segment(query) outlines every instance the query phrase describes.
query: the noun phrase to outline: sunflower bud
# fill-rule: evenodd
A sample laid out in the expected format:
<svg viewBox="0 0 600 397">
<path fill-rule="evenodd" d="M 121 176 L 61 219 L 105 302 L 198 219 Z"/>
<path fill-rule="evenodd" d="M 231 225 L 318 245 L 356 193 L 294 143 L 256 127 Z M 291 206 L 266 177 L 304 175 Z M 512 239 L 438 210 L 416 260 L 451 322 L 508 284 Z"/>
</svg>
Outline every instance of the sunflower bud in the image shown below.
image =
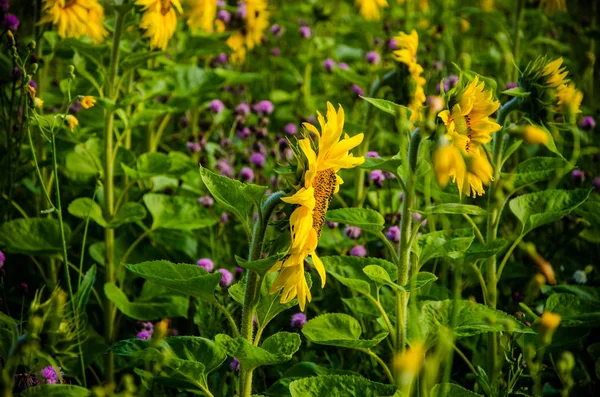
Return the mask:
<svg viewBox="0 0 600 397">
<path fill-rule="evenodd" d="M 523 130 L 523 139 L 526 143 L 531 145 L 544 144 L 548 143 L 548 134 L 542 129 L 536 126 L 528 125 Z"/>
<path fill-rule="evenodd" d="M 561 316 L 557 314 L 549 312 L 544 312 L 541 317 L 539 321 L 539 334 L 541 341 L 543 345 L 547 345 L 551 344 L 553 335 L 555 331 L 558 327 L 561 321 Z"/>
</svg>

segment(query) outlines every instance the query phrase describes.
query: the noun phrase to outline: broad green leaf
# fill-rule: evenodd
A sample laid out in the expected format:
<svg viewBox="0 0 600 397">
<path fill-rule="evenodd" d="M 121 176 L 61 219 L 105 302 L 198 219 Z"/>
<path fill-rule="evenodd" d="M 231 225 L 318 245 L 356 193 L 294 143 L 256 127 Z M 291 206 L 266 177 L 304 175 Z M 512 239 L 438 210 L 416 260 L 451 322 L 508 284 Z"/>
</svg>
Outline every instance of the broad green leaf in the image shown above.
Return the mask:
<svg viewBox="0 0 600 397">
<path fill-rule="evenodd" d="M 137 264 L 130 264 L 126 265 L 127 269 L 141 277 L 179 293 L 191 296 L 194 296 L 206 301 L 212 301 L 214 296 L 214 291 L 222 276 L 219 272 L 209 273 L 203 268 L 199 266 L 190 264 L 175 264 L 165 260 L 156 260 L 158 261 L 145 262 Z"/>
<path fill-rule="evenodd" d="M 205 375 L 217 369 L 225 360 L 227 356 L 225 352 L 218 344 L 211 340 L 202 337 L 190 336 L 175 336 L 166 339 L 166 343 L 172 350 L 172 351 L 178 358 L 191 361 L 201 362 L 205 368 Z"/>
<path fill-rule="evenodd" d="M 405 291 L 412 291 L 417 290 L 431 283 L 437 281 L 438 277 L 431 273 L 427 272 L 419 272 L 416 276 L 412 276 L 404 287 Z"/>
<path fill-rule="evenodd" d="M 152 229 L 164 228 L 166 229 L 193 230 L 214 225 L 217 221 L 215 217 L 205 208 L 200 205 L 196 199 L 188 197 L 175 196 L 171 196 L 160 194 L 148 193 L 144 195 L 143 200 L 152 215 L 153 219 Z"/>
<path fill-rule="evenodd" d="M 171 159 L 167 154 L 155 152 L 149 152 L 141 155 L 136 162 L 136 169 L 133 169 L 124 164 L 121 165 L 126 175 L 134 179 L 140 179 L 153 177 L 159 175 L 164 175 L 168 173 L 171 167 Z"/>
<path fill-rule="evenodd" d="M 128 55 L 121 60 L 120 64 L 121 68 L 125 71 L 136 68 L 140 66 L 144 66 L 148 61 L 164 54 L 162 51 L 154 51 L 156 52 L 151 52 L 133 53 Z"/>
<path fill-rule="evenodd" d="M 236 255 L 235 259 L 238 265 L 243 268 L 250 270 L 257 273 L 262 276 L 279 260 L 284 256 L 282 254 L 278 254 L 266 258 L 253 261 L 248 261 Z"/>
<path fill-rule="evenodd" d="M 137 338 L 131 338 L 118 341 L 111 345 L 110 349 L 113 353 L 117 355 L 130 357 L 137 358 L 143 358 L 145 350 L 150 346 L 150 341 L 144 340 Z"/>
<path fill-rule="evenodd" d="M 0 246 L 4 252 L 28 255 L 50 255 L 62 252 L 62 243 L 58 220 L 45 218 L 21 218 L 3 223 L 0 227 Z M 68 244 L 71 232 L 69 227 L 65 223 L 65 238 Z"/>
<path fill-rule="evenodd" d="M 562 158 L 558 157 L 534 157 L 519 163 L 516 167 L 513 172 L 509 174 L 505 173 L 502 174 L 502 179 L 509 181 L 515 190 L 533 183 L 549 180 L 557 175 L 559 169 L 563 174 L 573 168 L 572 165 Z"/>
<path fill-rule="evenodd" d="M 243 278 L 242 280 L 235 283 L 228 288 L 228 293 L 234 301 L 240 304 L 241 305 L 243 305 L 244 297 L 244 290 L 245 286 Z"/>
<path fill-rule="evenodd" d="M 469 215 L 480 216 L 487 215 L 487 211 L 480 207 L 475 205 L 471 205 L 454 203 L 446 203 L 427 208 L 421 211 L 411 209 L 412 212 L 418 212 L 424 214 L 453 214 L 460 215 L 464 214 Z"/>
<path fill-rule="evenodd" d="M 362 269 L 366 276 L 379 286 L 386 285 L 398 291 L 405 291 L 402 287 L 393 282 L 392 281 L 389 274 L 387 272 L 383 267 L 376 265 L 368 265 Z"/>
<path fill-rule="evenodd" d="M 531 93 L 525 90 L 524 88 L 520 87 L 516 87 L 500 92 L 503 94 L 514 97 L 528 97 Z"/>
<path fill-rule="evenodd" d="M 85 388 L 76 385 L 60 384 L 44 384 L 42 385 L 35 386 L 25 389 L 20 395 L 23 397 L 86 397 L 91 395 L 91 391 Z"/>
<path fill-rule="evenodd" d="M 510 209 L 521 222 L 522 226 L 522 235 L 540 226 L 554 222 L 567 215 L 576 208 L 587 200 L 592 189 L 561 190 L 557 189 L 551 189 L 544 191 L 526 194 L 512 199 L 509 203 Z"/>
<path fill-rule="evenodd" d="M 364 163 L 358 167 L 369 170 L 381 170 L 390 172 L 396 174 L 398 170 L 402 163 L 402 159 L 398 156 L 394 156 L 390 158 L 376 157 L 366 157 Z"/>
<path fill-rule="evenodd" d="M 546 302 L 545 310 L 554 313 L 559 314 L 561 317 L 560 327 L 600 327 L 600 303 L 595 302 L 583 299 L 578 296 L 566 293 L 557 293 L 550 295 Z"/>
<path fill-rule="evenodd" d="M 9 316 L 5 314 L 0 312 L 0 354 L 2 354 L 2 357 L 8 357 L 10 353 L 17 344 L 18 340 L 19 334 L 17 326 L 18 324 L 16 320 Z"/>
<path fill-rule="evenodd" d="M 242 338 L 233 338 L 224 334 L 218 334 L 215 339 L 218 344 L 224 348 L 229 356 L 237 358 L 244 367 L 248 369 L 253 369 L 261 366 L 281 364 L 290 360 L 295 352 L 299 349 L 301 342 L 300 335 L 293 333 L 279 332 L 264 340 L 260 347 L 254 345 Z"/>
<path fill-rule="evenodd" d="M 575 295 L 580 298 L 584 300 L 600 303 L 600 289 L 590 286 L 578 285 L 560 284 L 555 286 L 545 285 L 542 288 L 542 293 L 549 295 L 559 293 L 566 293 Z"/>
<path fill-rule="evenodd" d="M 534 330 L 522 324 L 512 316 L 502 311 L 492 309 L 485 305 L 464 300 L 458 301 L 445 300 L 441 301 L 426 301 L 422 307 L 419 322 L 422 334 L 421 337 L 426 337 L 431 341 L 435 340 L 439 334 L 440 327 L 450 327 L 451 319 L 455 304 L 459 306 L 456 309 L 456 324 L 452 331 L 457 338 L 462 338 L 489 332 L 507 332 L 531 334 L 535 334 Z"/>
<path fill-rule="evenodd" d="M 500 238 L 495 240 L 488 244 L 482 245 L 478 240 L 474 240 L 473 244 L 467 249 L 465 256 L 465 260 L 468 262 L 473 262 L 478 259 L 491 257 L 500 253 L 504 250 L 508 243 L 508 241 Z"/>
<path fill-rule="evenodd" d="M 384 227 L 385 221 L 381 214 L 371 209 L 353 208 L 345 208 L 341 209 L 336 209 L 327 212 L 326 217 L 328 221 L 341 223 L 358 227 L 367 232 L 378 234 Z"/>
<path fill-rule="evenodd" d="M 381 315 L 375 302 L 366 296 L 358 296 L 351 298 L 342 298 L 343 303 L 345 304 L 350 311 L 359 316 L 359 318 L 366 317 L 378 318 Z"/>
<path fill-rule="evenodd" d="M 198 255 L 198 241 L 194 231 L 186 230 L 162 229 L 151 231 L 150 236 L 152 240 L 164 246 L 169 249 L 185 253 L 190 259 L 197 259 Z"/>
<path fill-rule="evenodd" d="M 182 296 L 165 296 L 160 298 L 156 297 L 151 301 L 140 301 L 130 302 L 124 292 L 119 289 L 114 283 L 106 283 L 104 286 L 104 292 L 108 299 L 125 315 L 136 320 L 143 321 L 152 321 L 172 317 L 187 317 L 189 298 Z"/>
<path fill-rule="evenodd" d="M 301 330 L 304 335 L 309 341 L 317 344 L 351 348 L 371 348 L 379 344 L 389 333 L 385 331 L 380 333 L 372 339 L 360 339 L 362 332 L 360 324 L 355 318 L 349 315 L 340 313 L 327 313 L 314 318 L 308 321 Z"/>
<path fill-rule="evenodd" d="M 96 266 L 92 265 L 85 275 L 77 292 L 75 293 L 73 298 L 77 308 L 80 310 L 84 310 L 86 306 L 96 278 Z"/>
<path fill-rule="evenodd" d="M 456 259 L 462 257 L 470 246 L 474 238 L 473 228 L 464 228 L 453 230 L 439 231 L 425 234 L 417 238 L 416 242 L 411 249 L 419 257 L 419 266 L 434 258 L 443 257 L 447 257 L 452 259 Z"/>
<path fill-rule="evenodd" d="M 396 393 L 397 387 L 392 385 L 388 385 L 374 382 L 360 376 L 344 375 L 322 375 L 295 380 L 290 385 L 290 392 L 292 397 L 321 397 L 325 396 L 330 397 L 390 397 Z"/>
<path fill-rule="evenodd" d="M 203 182 L 216 201 L 223 206 L 227 210 L 233 213 L 243 222 L 247 222 L 248 218 L 252 215 L 253 205 L 259 205 L 265 194 L 267 187 L 249 184 L 244 184 L 240 182 L 214 173 L 205 168 L 200 167 L 200 172 Z"/>
<path fill-rule="evenodd" d="M 68 212 L 75 217 L 86 220 L 85 219 L 89 218 L 102 227 L 106 227 L 107 224 L 104 218 L 102 209 L 99 204 L 89 198 L 77 198 L 69 204 L 68 208 Z"/>
<path fill-rule="evenodd" d="M 362 99 L 368 102 L 377 108 L 395 117 L 402 108 L 410 112 L 412 111 L 405 106 L 397 104 L 388 100 L 382 99 L 373 98 L 361 96 Z"/>
<path fill-rule="evenodd" d="M 113 228 L 117 228 L 123 224 L 137 222 L 143 220 L 147 216 L 147 212 L 145 208 L 140 204 L 135 202 L 129 202 L 122 205 L 118 210 L 113 219 L 109 222 L 109 227 Z"/>
<path fill-rule="evenodd" d="M 330 256 L 321 258 L 328 274 L 330 274 L 341 283 L 347 287 L 364 295 L 370 295 L 372 280 L 361 270 L 370 265 L 378 265 L 384 268 L 389 275 L 392 281 L 397 280 L 397 271 L 396 266 L 386 260 L 373 258 L 363 258 L 348 256 Z"/>
<path fill-rule="evenodd" d="M 431 390 L 431 397 L 482 397 L 482 395 L 469 390 L 457 384 L 451 383 L 441 383 L 435 385 Z"/>
</svg>

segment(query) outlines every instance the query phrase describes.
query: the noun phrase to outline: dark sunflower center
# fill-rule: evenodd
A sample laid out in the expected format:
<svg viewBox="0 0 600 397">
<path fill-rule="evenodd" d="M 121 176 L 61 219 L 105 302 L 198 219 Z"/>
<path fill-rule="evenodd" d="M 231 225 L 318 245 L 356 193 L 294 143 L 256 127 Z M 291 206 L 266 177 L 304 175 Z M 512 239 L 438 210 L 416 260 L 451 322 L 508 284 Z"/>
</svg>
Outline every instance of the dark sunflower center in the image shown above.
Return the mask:
<svg viewBox="0 0 600 397">
<path fill-rule="evenodd" d="M 164 15 L 165 15 L 170 11 L 171 7 L 171 0 L 161 0 L 161 14 Z"/>
<path fill-rule="evenodd" d="M 328 169 L 317 173 L 313 183 L 315 202 L 315 206 L 313 214 L 313 229 L 315 229 L 319 238 L 325 221 L 325 216 L 333 195 L 337 183 L 336 174 L 333 169 Z"/>
</svg>

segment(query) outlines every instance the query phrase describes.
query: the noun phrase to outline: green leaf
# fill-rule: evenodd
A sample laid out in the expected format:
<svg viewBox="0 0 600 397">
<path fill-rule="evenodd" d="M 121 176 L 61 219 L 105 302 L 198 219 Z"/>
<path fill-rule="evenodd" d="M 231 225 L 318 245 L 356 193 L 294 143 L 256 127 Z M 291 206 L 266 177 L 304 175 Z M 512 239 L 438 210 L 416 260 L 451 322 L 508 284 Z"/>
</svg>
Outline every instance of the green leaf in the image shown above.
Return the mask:
<svg viewBox="0 0 600 397">
<path fill-rule="evenodd" d="M 474 205 L 470 205 L 454 203 L 445 203 L 435 206 L 429 207 L 421 211 L 415 209 L 411 209 L 412 212 L 418 212 L 424 214 L 452 214 L 461 215 L 463 214 L 477 216 L 482 216 L 487 215 L 487 211 L 478 206 Z"/>
<path fill-rule="evenodd" d="M 371 98 L 369 97 L 359 96 L 363 99 L 382 111 L 391 115 L 395 117 L 402 108 L 409 112 L 409 118 L 411 110 L 405 106 L 397 104 L 393 102 L 383 99 Z"/>
<path fill-rule="evenodd" d="M 152 215 L 153 219 L 152 229 L 165 228 L 165 229 L 192 230 L 198 229 L 214 225 L 217 221 L 215 217 L 205 208 L 199 205 L 198 201 L 194 198 L 178 196 L 171 196 L 160 194 L 148 193 L 144 195 L 143 200 Z"/>
<path fill-rule="evenodd" d="M 185 230 L 163 229 L 158 229 L 150 233 L 150 238 L 157 243 L 162 245 L 170 249 L 185 253 L 190 259 L 197 259 L 198 255 L 198 241 L 194 231 Z"/>
<path fill-rule="evenodd" d="M 575 295 L 564 293 L 557 293 L 550 295 L 546 302 L 545 310 L 554 313 L 559 314 L 561 317 L 560 327 L 600 327 L 600 305 L 599 303 L 583 299 Z"/>
<path fill-rule="evenodd" d="M 236 255 L 235 259 L 238 265 L 243 268 L 253 271 L 262 276 L 264 276 L 269 269 L 279 260 L 285 256 L 282 254 L 278 254 L 266 258 L 253 261 L 248 261 Z"/>
<path fill-rule="evenodd" d="M 140 66 L 144 66 L 148 61 L 157 57 L 164 54 L 162 51 L 158 51 L 154 52 L 133 53 L 126 56 L 120 61 L 121 68 L 125 71 L 136 68 Z"/>
<path fill-rule="evenodd" d="M 519 163 L 511 174 L 503 173 L 502 178 L 510 182 L 515 190 L 533 183 L 549 180 L 557 176 L 559 170 L 564 174 L 573 168 L 571 164 L 562 158 L 558 157 L 534 157 Z"/>
<path fill-rule="evenodd" d="M 5 314 L 0 312 L 0 354 L 2 354 L 2 357 L 8 357 L 11 351 L 17 346 L 19 334 L 17 326 L 17 321 L 11 317 Z"/>
<path fill-rule="evenodd" d="M 68 207 L 68 212 L 72 215 L 78 218 L 86 220 L 88 217 L 96 223 L 105 228 L 107 224 L 104 218 L 102 209 L 99 204 L 89 198 L 78 198 L 71 202 Z"/>
<path fill-rule="evenodd" d="M 390 172 L 396 174 L 398 171 L 398 167 L 400 167 L 402 163 L 402 159 L 397 155 L 389 158 L 379 157 L 366 157 L 364 162 L 359 167 L 364 169 L 371 170 L 381 170 Z"/>
<path fill-rule="evenodd" d="M 0 246 L 4 252 L 28 255 L 52 255 L 62 252 L 62 243 L 58 220 L 45 218 L 21 218 L 3 223 L 0 227 Z M 69 227 L 65 223 L 65 240 L 69 241 L 71 232 Z"/>
<path fill-rule="evenodd" d="M 179 358 L 191 361 L 201 362 L 205 368 L 205 375 L 217 369 L 226 359 L 226 353 L 218 344 L 211 340 L 202 337 L 190 336 L 175 336 L 166 339 L 166 344 L 171 348 L 173 353 Z"/>
<path fill-rule="evenodd" d="M 500 92 L 503 94 L 514 97 L 528 97 L 531 93 L 525 90 L 524 88 L 520 87 L 516 87 Z"/>
<path fill-rule="evenodd" d="M 361 270 L 370 265 L 378 265 L 384 268 L 387 273 L 393 281 L 397 279 L 397 271 L 396 266 L 386 260 L 373 258 L 363 258 L 347 256 L 330 256 L 321 258 L 325 267 L 326 271 L 341 283 L 347 287 L 364 295 L 370 295 L 372 280 Z"/>
<path fill-rule="evenodd" d="M 203 182 L 216 201 L 223 206 L 227 210 L 235 214 L 242 222 L 246 223 L 248 219 L 252 214 L 253 209 L 253 205 L 259 205 L 265 195 L 267 187 L 250 184 L 244 184 L 240 182 L 214 173 L 205 168 L 200 167 L 200 172 Z"/>
<path fill-rule="evenodd" d="M 500 238 L 495 240 L 488 244 L 482 245 L 478 240 L 474 240 L 473 244 L 469 247 L 465 254 L 465 261 L 469 262 L 473 262 L 478 259 L 491 257 L 500 253 L 504 250 L 508 243 L 508 241 Z"/>
<path fill-rule="evenodd" d="M 454 305 L 457 305 L 456 310 L 456 322 L 452 332 L 458 339 L 462 338 L 490 332 L 507 332 L 531 334 L 535 334 L 534 330 L 525 326 L 507 313 L 489 308 L 488 306 L 464 300 L 458 301 L 445 300 L 441 301 L 427 301 L 422 305 L 419 323 L 421 328 L 422 336 L 426 337 L 430 340 L 436 340 L 441 327 L 450 327 Z"/>
<path fill-rule="evenodd" d="M 152 321 L 170 317 L 187 317 L 189 298 L 181 296 L 166 296 L 159 298 L 155 298 L 151 301 L 142 301 L 130 302 L 124 292 L 119 289 L 114 283 L 106 283 L 104 286 L 104 292 L 108 299 L 125 315 L 136 320 L 143 321 Z"/>
<path fill-rule="evenodd" d="M 535 228 L 555 221 L 567 215 L 576 208 L 587 200 L 592 189 L 578 189 L 569 191 L 556 189 L 551 189 L 543 191 L 532 193 L 520 196 L 513 199 L 509 202 L 510 209 L 521 222 L 522 226 L 522 234 L 527 233 Z"/>
<path fill-rule="evenodd" d="M 355 397 L 388 397 L 396 394 L 396 386 L 378 383 L 359 376 L 345 375 L 323 375 L 294 380 L 290 385 L 290 392 L 292 397 L 346 397 L 350 396 Z"/>
<path fill-rule="evenodd" d="M 456 259 L 462 257 L 470 246 L 474 239 L 473 228 L 464 228 L 462 229 L 439 231 L 425 234 L 417 238 L 416 244 L 413 245 L 412 249 L 419 259 L 419 266 L 434 258 L 443 257 L 448 257 L 452 259 Z"/>
<path fill-rule="evenodd" d="M 349 315 L 340 313 L 327 313 L 314 318 L 308 321 L 302 329 L 302 333 L 310 341 L 317 344 L 351 348 L 371 348 L 377 345 L 388 335 L 388 331 L 381 332 L 372 339 L 360 339 L 362 332 L 360 324 L 355 318 Z"/>
<path fill-rule="evenodd" d="M 86 306 L 96 278 L 96 266 L 92 265 L 85 275 L 77 292 L 75 293 L 73 298 L 76 306 L 79 310 L 84 310 L 85 306 Z"/>
<path fill-rule="evenodd" d="M 298 334 L 283 332 L 279 332 L 264 340 L 260 347 L 254 345 L 242 338 L 233 338 L 224 334 L 218 334 L 215 339 L 217 343 L 225 349 L 228 355 L 237 358 L 245 369 L 254 369 L 261 366 L 281 364 L 290 360 L 301 344 L 301 340 Z"/>
<path fill-rule="evenodd" d="M 358 227 L 367 232 L 378 234 L 384 227 L 385 221 L 382 215 L 375 211 L 370 209 L 356 208 L 344 208 L 332 210 L 327 212 L 326 217 L 328 221 L 341 223 Z"/>
<path fill-rule="evenodd" d="M 20 395 L 23 397 L 86 397 L 91 395 L 91 391 L 85 388 L 79 386 L 63 384 L 44 384 L 25 389 Z"/>
<path fill-rule="evenodd" d="M 194 296 L 206 301 L 212 301 L 214 297 L 214 291 L 222 276 L 219 272 L 209 273 L 203 268 L 199 266 L 190 264 L 175 264 L 165 260 L 152 261 L 135 264 L 127 264 L 126 268 L 137 275 L 179 293 L 191 296 Z"/>
<path fill-rule="evenodd" d="M 126 175 L 134 179 L 141 179 L 148 178 L 160 175 L 164 175 L 168 173 L 171 167 L 171 159 L 167 154 L 155 152 L 148 152 L 150 153 L 145 153 L 138 157 L 136 164 L 136 169 L 133 169 L 124 164 L 121 165 Z"/>
<path fill-rule="evenodd" d="M 387 285 L 388 286 L 399 291 L 405 291 L 402 287 L 393 282 L 390 277 L 386 270 L 382 267 L 377 265 L 368 265 L 362 269 L 365 274 L 374 282 L 379 286 Z"/>
<path fill-rule="evenodd" d="M 576 285 L 562 284 L 553 286 L 547 285 L 542 286 L 542 293 L 549 295 L 559 293 L 566 293 L 575 295 L 584 300 L 592 301 L 600 304 L 600 289 L 590 286 Z"/>
<path fill-rule="evenodd" d="M 137 222 L 143 220 L 147 216 L 147 212 L 145 208 L 140 204 L 135 202 L 129 202 L 122 205 L 108 225 L 112 228 L 117 228 L 124 224 Z"/>
<path fill-rule="evenodd" d="M 438 277 L 431 273 L 427 272 L 419 272 L 416 276 L 412 276 L 404 287 L 405 291 L 414 291 L 419 289 L 431 283 L 437 281 Z"/>
<path fill-rule="evenodd" d="M 469 390 L 457 384 L 451 383 L 441 383 L 435 385 L 431 390 L 431 397 L 482 397 L 482 395 Z"/>
</svg>

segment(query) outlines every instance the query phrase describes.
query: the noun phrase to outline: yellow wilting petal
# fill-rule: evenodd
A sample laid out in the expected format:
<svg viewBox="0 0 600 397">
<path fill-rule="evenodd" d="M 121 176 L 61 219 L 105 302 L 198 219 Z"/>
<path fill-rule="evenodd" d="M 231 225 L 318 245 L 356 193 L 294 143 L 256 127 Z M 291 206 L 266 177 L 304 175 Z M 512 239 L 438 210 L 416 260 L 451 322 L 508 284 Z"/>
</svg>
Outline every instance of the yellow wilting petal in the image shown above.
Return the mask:
<svg viewBox="0 0 600 397">
<path fill-rule="evenodd" d="M 319 275 L 321 279 L 321 287 L 324 288 L 326 281 L 326 273 L 325 268 L 321 260 L 314 251 L 311 255 L 312 261 L 313 259 L 313 264 Z"/>
</svg>

